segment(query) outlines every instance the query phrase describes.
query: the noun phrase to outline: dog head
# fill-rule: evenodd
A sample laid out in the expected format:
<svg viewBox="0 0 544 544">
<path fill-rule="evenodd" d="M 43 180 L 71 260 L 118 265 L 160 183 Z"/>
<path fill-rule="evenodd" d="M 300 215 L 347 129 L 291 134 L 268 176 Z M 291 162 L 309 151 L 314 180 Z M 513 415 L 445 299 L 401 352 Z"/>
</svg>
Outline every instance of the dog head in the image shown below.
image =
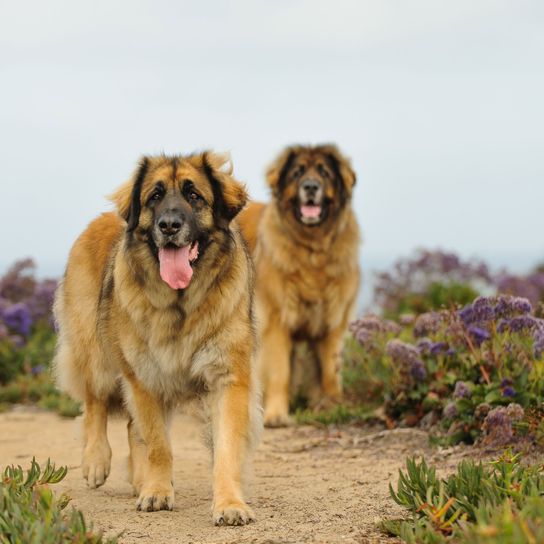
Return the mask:
<svg viewBox="0 0 544 544">
<path fill-rule="evenodd" d="M 232 176 L 232 169 L 227 155 L 209 152 L 187 156 L 146 156 L 142 157 L 132 177 L 111 196 L 120 216 L 127 222 L 126 231 L 129 243 L 145 243 L 158 262 L 162 279 L 173 289 L 183 289 L 188 286 L 200 259 L 211 241 L 219 238 L 228 239 L 230 222 L 247 203 L 246 188 Z"/>
<path fill-rule="evenodd" d="M 267 181 L 272 190 L 274 198 L 284 213 L 288 214 L 303 227 L 313 227 L 324 224 L 330 219 L 336 217 L 350 199 L 356 178 L 349 162 L 334 145 L 303 146 L 295 145 L 286 148 L 272 164 L 267 171 Z"/>
</svg>

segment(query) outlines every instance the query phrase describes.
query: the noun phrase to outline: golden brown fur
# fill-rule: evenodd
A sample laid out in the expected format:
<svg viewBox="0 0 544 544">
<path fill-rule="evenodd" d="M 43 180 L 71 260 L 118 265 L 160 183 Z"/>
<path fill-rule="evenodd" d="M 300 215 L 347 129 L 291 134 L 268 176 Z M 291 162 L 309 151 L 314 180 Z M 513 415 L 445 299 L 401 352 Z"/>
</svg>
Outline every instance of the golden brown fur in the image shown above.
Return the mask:
<svg viewBox="0 0 544 544">
<path fill-rule="evenodd" d="M 265 424 L 276 426 L 288 423 L 289 385 L 291 374 L 290 365 L 294 340 L 309 340 L 319 361 L 321 398 L 335 400 L 341 396 L 340 353 L 344 333 L 354 308 L 359 282 L 358 249 L 359 231 L 350 203 L 355 177 L 349 163 L 333 145 L 314 146 L 294 146 L 286 148 L 267 171 L 267 182 L 272 191 L 272 202 L 266 206 L 258 203 L 251 204 L 238 216 L 242 231 L 252 251 L 256 267 L 256 311 L 260 341 L 258 362 L 265 393 Z M 318 180 L 322 194 L 322 218 L 320 223 L 309 225 L 301 223 L 300 200 L 303 183 L 308 180 Z"/>
<path fill-rule="evenodd" d="M 83 473 L 91 489 L 103 484 L 110 470 L 111 451 L 106 434 L 108 406 L 113 397 L 122 395 L 129 414 L 130 474 L 138 499 L 138 509 L 149 511 L 173 508 L 172 457 L 168 436 L 168 421 L 177 402 L 197 399 L 210 419 L 213 448 L 213 517 L 216 524 L 245 524 L 254 517 L 243 498 L 241 484 L 243 468 L 259 430 L 260 408 L 253 364 L 254 338 L 252 319 L 252 266 L 237 225 L 232 219 L 246 203 L 245 188 L 223 169 L 225 158 L 218 154 L 208 153 L 189 156 L 144 158 L 131 179 L 111 196 L 119 213 L 106 213 L 94 220 L 75 243 L 71 251 L 64 279 L 56 295 L 55 310 L 60 330 L 55 366 L 61 388 L 85 403 Z M 160 183 L 166 194 L 179 201 L 188 181 L 200 199 L 197 204 L 181 200 L 200 237 L 200 255 L 194 265 L 194 276 L 186 289 L 174 290 L 161 279 L 152 228 L 156 221 L 152 194 Z"/>
</svg>

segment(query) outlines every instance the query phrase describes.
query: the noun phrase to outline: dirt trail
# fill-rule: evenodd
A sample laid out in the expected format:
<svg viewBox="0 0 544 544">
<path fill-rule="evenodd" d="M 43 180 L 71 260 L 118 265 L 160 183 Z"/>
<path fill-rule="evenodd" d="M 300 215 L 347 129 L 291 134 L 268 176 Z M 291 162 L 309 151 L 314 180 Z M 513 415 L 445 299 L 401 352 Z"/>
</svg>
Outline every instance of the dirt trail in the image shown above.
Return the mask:
<svg viewBox="0 0 544 544">
<path fill-rule="evenodd" d="M 261 543 L 336 542 L 353 543 L 396 542 L 381 535 L 374 524 L 383 517 L 399 515 L 400 511 L 388 496 L 388 482 L 394 480 L 407 455 L 428 453 L 426 434 L 416 430 L 385 431 L 347 427 L 332 431 L 307 426 L 266 430 L 254 459 L 249 499 L 259 519 L 247 527 L 213 527 L 211 520 L 211 486 L 209 454 L 202 443 L 199 424 L 187 415 L 176 415 L 172 428 L 176 504 L 173 512 L 143 513 L 135 511 L 135 498 L 126 479 L 125 461 L 128 454 L 125 422 L 122 418 L 110 420 L 108 433 L 113 452 L 112 470 L 106 485 L 96 490 L 88 490 L 81 474 L 81 420 L 63 419 L 51 413 L 23 410 L 0 414 L 0 467 L 12 462 L 26 467 L 34 454 L 40 463 L 49 457 L 59 465 L 66 464 L 70 469 L 66 478 L 57 488 L 73 497 L 72 504 L 83 511 L 96 527 L 111 535 L 122 533 L 120 543 L 157 543 L 244 542 Z M 443 469 L 457 462 L 454 456 L 438 459 Z"/>
</svg>

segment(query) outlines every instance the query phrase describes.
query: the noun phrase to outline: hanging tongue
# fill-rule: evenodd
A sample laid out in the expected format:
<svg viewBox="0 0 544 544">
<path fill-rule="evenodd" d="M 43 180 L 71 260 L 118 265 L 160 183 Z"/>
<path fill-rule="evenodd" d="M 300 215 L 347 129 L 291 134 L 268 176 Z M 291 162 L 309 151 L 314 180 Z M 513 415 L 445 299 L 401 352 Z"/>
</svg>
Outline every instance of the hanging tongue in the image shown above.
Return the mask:
<svg viewBox="0 0 544 544">
<path fill-rule="evenodd" d="M 193 247 L 189 245 L 179 248 L 164 248 L 159 250 L 160 272 L 161 278 L 173 289 L 185 289 L 189 284 L 193 274 L 193 270 L 190 263 L 196 259 L 198 255 L 198 243 L 195 243 Z"/>
<path fill-rule="evenodd" d="M 321 212 L 321 207 L 317 205 L 302 205 L 301 208 L 301 213 L 303 217 L 308 218 L 317 218 L 320 216 Z"/>
</svg>

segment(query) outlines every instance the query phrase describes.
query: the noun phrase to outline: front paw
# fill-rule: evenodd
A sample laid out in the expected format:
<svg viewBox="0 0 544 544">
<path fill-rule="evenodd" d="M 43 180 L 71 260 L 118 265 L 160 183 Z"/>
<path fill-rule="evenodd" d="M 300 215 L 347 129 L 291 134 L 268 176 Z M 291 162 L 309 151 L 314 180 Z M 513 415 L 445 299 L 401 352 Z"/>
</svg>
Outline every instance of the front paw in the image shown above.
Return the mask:
<svg viewBox="0 0 544 544">
<path fill-rule="evenodd" d="M 98 487 L 104 484 L 110 472 L 111 462 L 111 449 L 108 443 L 97 445 L 88 444 L 84 449 L 82 465 L 83 476 L 87 481 L 89 487 L 93 489 Z"/>
<path fill-rule="evenodd" d="M 287 413 L 265 412 L 264 419 L 264 423 L 265 427 L 277 428 L 278 427 L 285 427 L 291 425 L 293 422 L 289 415 Z"/>
<path fill-rule="evenodd" d="M 238 526 L 245 525 L 255 520 L 255 516 L 252 510 L 243 502 L 235 501 L 237 502 L 225 503 L 222 504 L 218 507 L 214 508 L 213 515 L 213 521 L 216 526 Z"/>
<path fill-rule="evenodd" d="M 164 486 L 156 485 L 146 486 L 144 485 L 137 501 L 137 510 L 149 512 L 164 510 L 173 510 L 174 502 L 174 491 L 172 486 Z"/>
</svg>

